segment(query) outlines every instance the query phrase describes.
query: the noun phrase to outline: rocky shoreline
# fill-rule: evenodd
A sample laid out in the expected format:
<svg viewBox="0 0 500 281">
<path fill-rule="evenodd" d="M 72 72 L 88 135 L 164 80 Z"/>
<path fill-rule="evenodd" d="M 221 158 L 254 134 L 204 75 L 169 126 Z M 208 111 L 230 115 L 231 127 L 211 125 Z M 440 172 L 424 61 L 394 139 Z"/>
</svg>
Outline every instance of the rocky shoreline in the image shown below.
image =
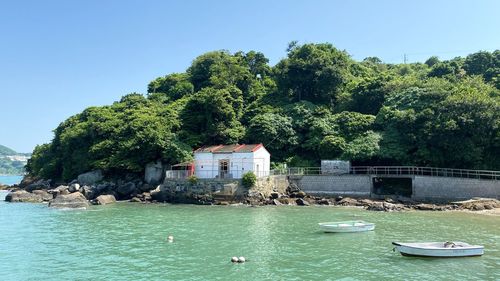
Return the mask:
<svg viewBox="0 0 500 281">
<path fill-rule="evenodd" d="M 325 197 L 309 195 L 293 186 L 288 187 L 284 193 L 272 192 L 269 196 L 265 196 L 261 193 L 250 189 L 244 196 L 220 196 L 216 193 L 204 193 L 185 191 L 178 191 L 164 188 L 160 185 L 152 185 L 134 177 L 111 181 L 104 181 L 99 173 L 85 175 L 67 184 L 52 185 L 49 180 L 31 180 L 26 177 L 20 185 L 9 186 L 10 191 L 4 201 L 16 202 L 48 203 L 48 207 L 61 208 L 87 208 L 90 204 L 99 205 L 109 204 L 119 201 L 126 201 L 142 203 L 177 203 L 211 205 L 221 205 L 242 204 L 250 206 L 281 205 L 309 206 L 313 205 L 332 206 L 350 206 L 362 208 L 372 211 L 381 211 L 386 212 L 415 210 L 432 211 L 450 211 L 455 210 L 480 211 L 489 211 L 499 214 L 496 210 L 500 210 L 500 201 L 488 198 L 478 198 L 461 202 L 441 203 L 416 202 L 405 198 L 386 198 L 382 200 L 378 199 L 344 197 L 340 196 L 332 197 Z"/>
</svg>

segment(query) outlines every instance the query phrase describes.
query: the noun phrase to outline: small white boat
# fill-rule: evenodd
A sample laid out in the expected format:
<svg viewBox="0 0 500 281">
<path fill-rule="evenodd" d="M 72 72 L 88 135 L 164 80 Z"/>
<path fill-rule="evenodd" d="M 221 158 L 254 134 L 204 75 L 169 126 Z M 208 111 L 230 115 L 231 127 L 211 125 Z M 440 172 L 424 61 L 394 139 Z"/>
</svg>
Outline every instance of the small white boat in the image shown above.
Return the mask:
<svg viewBox="0 0 500 281">
<path fill-rule="evenodd" d="M 347 232 L 361 232 L 374 230 L 376 224 L 358 220 L 354 221 L 349 221 L 331 222 L 327 222 L 319 223 L 319 226 L 322 231 L 327 232 L 334 232 L 338 233 Z"/>
<path fill-rule="evenodd" d="M 479 256 L 483 255 L 484 251 L 484 247 L 479 245 L 471 245 L 467 243 L 463 242 L 436 242 L 414 243 L 408 243 L 392 242 L 392 244 L 396 246 L 395 249 L 399 251 L 403 256 L 411 256 L 434 257 L 458 257 Z"/>
</svg>

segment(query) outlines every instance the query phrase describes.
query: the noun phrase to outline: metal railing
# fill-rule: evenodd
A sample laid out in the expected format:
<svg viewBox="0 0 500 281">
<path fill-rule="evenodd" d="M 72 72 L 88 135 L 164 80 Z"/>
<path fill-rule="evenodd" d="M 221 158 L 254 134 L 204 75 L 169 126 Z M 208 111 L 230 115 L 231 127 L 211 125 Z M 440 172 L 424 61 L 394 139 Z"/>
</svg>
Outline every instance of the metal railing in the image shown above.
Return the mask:
<svg viewBox="0 0 500 281">
<path fill-rule="evenodd" d="M 333 173 L 319 167 L 294 167 L 277 170 L 253 172 L 258 178 L 273 175 L 283 175 L 287 176 L 292 175 L 339 175 L 343 174 L 360 175 L 380 175 L 403 176 L 407 175 L 412 176 L 452 177 L 461 178 L 468 178 L 494 180 L 500 180 L 500 171 L 476 170 L 427 167 L 403 166 L 351 166 L 348 172 L 337 172 Z M 216 170 L 211 171 L 206 170 L 196 173 L 184 170 L 170 170 L 166 172 L 166 179 L 184 179 L 194 174 L 199 178 L 224 179 L 240 179 L 245 172 L 236 172 L 232 171 L 226 172 L 220 172 Z"/>
<path fill-rule="evenodd" d="M 370 175 L 416 175 L 438 177 L 446 177 L 469 178 L 495 180 L 500 180 L 500 171 L 475 170 L 444 168 L 428 167 L 402 166 L 351 166 L 349 172 L 339 173 L 333 173 L 322 170 L 321 167 L 296 167 L 278 170 L 273 170 L 271 174 L 274 175 L 327 175 L 344 174 L 363 175 L 361 174 Z"/>
</svg>

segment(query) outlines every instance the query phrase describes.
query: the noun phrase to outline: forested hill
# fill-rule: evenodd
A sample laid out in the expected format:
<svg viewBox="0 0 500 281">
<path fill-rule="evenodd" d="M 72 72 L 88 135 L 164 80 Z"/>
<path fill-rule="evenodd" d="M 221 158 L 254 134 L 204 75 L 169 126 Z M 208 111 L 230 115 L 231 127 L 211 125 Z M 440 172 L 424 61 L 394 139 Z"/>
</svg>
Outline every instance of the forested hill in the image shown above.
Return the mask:
<svg viewBox="0 0 500 281">
<path fill-rule="evenodd" d="M 292 41 L 287 50 L 287 57 L 274 66 L 270 66 L 264 54 L 255 51 L 231 53 L 224 51 L 209 52 L 196 58 L 185 72 L 169 74 L 149 82 L 147 95 L 134 93 L 126 95 L 119 101 L 107 106 L 89 108 L 63 122 L 56 128 L 53 142 L 36 147 L 28 164 L 28 172 L 37 177 L 68 180 L 85 171 L 99 168 L 109 173 L 142 172 L 146 163 L 159 159 L 167 163 L 176 163 L 190 159 L 192 148 L 210 144 L 249 143 L 263 143 L 271 153 L 274 164 L 286 163 L 290 166 L 318 166 L 321 159 L 347 159 L 355 164 L 376 165 L 407 165 L 500 170 L 500 51 L 489 52 L 483 51 L 445 61 L 432 56 L 424 63 L 388 64 L 373 56 L 359 62 L 330 44 L 298 44 Z"/>
<path fill-rule="evenodd" d="M 13 150 L 5 146 L 1 145 L 0 146 L 0 156 L 14 155 L 17 154 L 16 151 Z"/>
<path fill-rule="evenodd" d="M 19 153 L 5 146 L 0 145 L 0 175 L 20 175 L 25 172 L 24 165 L 25 167 L 28 157 L 29 159 L 30 154 L 23 153 Z"/>
</svg>

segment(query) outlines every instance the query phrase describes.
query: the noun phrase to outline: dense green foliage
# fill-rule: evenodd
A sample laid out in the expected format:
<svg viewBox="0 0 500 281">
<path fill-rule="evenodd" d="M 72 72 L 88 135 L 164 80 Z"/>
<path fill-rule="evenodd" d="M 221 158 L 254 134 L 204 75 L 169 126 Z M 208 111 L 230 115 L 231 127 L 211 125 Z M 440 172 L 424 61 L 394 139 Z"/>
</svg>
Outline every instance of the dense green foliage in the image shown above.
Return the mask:
<svg viewBox="0 0 500 281">
<path fill-rule="evenodd" d="M 374 56 L 357 63 L 344 51 L 340 51 L 330 44 L 299 44 L 293 42 L 288 47 L 287 56 L 273 67 L 268 65 L 268 59 L 261 53 L 253 51 L 247 53 L 239 52 L 215 51 L 200 55 L 184 73 L 174 73 L 153 80 L 148 86 L 148 95 L 130 94 L 109 106 L 89 108 L 61 123 L 55 130 L 54 140 L 48 144 L 37 146 L 28 165 L 28 171 L 35 176 L 68 180 L 83 172 L 98 168 L 114 173 L 142 172 L 145 164 L 159 159 L 170 164 L 189 160 L 192 149 L 202 145 L 240 143 L 263 143 L 270 152 L 275 166 L 285 163 L 292 166 L 317 165 L 321 159 L 346 159 L 356 164 L 385 165 L 417 165 L 477 169 L 500 169 L 500 51 L 475 53 L 463 58 L 440 61 L 438 57 L 431 57 L 424 63 L 386 64 Z"/>
<path fill-rule="evenodd" d="M 248 172 L 244 174 L 243 173 L 242 179 L 242 183 L 244 187 L 250 188 L 256 184 L 257 179 L 256 175 L 252 172 Z"/>
</svg>

